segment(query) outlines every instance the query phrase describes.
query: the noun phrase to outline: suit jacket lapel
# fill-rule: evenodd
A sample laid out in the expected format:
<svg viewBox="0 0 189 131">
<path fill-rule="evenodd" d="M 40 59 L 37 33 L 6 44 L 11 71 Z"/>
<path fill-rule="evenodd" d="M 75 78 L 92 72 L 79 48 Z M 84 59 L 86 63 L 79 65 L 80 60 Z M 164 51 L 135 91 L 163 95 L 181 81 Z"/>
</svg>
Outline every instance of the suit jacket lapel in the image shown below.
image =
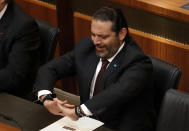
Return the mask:
<svg viewBox="0 0 189 131">
<path fill-rule="evenodd" d="M 1 42 L 6 36 L 6 30 L 9 24 L 9 22 L 12 20 L 10 20 L 12 16 L 11 13 L 10 15 L 11 9 L 9 8 L 12 8 L 8 6 L 7 9 L 4 14 L 0 21 L 0 44 Z"/>
<path fill-rule="evenodd" d="M 89 99 L 90 91 L 91 84 L 94 74 L 96 70 L 96 68 L 100 58 L 96 56 L 95 50 L 94 50 L 89 57 L 88 61 L 87 62 L 88 65 L 86 69 L 87 75 L 85 82 L 86 82 L 84 90 L 83 89 L 84 95 L 82 96 L 86 96 L 85 99 Z"/>
<path fill-rule="evenodd" d="M 0 44 L 6 36 L 6 30 L 7 24 L 3 24 L 5 25 L 1 25 L 0 30 Z"/>
</svg>

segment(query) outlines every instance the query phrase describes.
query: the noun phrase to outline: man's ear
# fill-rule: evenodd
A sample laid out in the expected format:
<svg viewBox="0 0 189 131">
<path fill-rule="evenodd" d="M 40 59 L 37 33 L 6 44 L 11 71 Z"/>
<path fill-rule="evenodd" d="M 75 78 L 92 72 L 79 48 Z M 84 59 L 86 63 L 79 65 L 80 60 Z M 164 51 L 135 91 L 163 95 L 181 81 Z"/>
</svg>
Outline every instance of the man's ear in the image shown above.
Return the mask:
<svg viewBox="0 0 189 131">
<path fill-rule="evenodd" d="M 119 33 L 119 40 L 122 41 L 123 41 L 123 40 L 125 37 L 127 33 L 127 29 L 126 28 L 122 28 Z"/>
</svg>

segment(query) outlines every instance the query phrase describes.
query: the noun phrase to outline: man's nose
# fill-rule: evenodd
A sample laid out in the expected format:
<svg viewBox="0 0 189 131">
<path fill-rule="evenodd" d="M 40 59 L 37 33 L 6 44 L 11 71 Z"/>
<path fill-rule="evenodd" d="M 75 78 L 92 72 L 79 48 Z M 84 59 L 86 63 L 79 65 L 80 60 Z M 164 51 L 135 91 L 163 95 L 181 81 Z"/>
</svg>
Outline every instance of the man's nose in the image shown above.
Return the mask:
<svg viewBox="0 0 189 131">
<path fill-rule="evenodd" d="M 97 36 L 96 35 L 93 39 L 94 43 L 96 44 L 100 44 L 101 43 L 101 39 Z"/>
</svg>

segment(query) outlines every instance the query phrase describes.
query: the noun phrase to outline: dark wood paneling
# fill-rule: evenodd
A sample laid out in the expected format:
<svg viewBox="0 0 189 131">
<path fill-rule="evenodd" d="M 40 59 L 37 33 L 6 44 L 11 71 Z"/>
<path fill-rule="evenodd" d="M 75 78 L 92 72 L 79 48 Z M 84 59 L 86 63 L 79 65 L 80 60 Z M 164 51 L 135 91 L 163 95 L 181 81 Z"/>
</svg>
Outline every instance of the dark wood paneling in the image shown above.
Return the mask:
<svg viewBox="0 0 189 131">
<path fill-rule="evenodd" d="M 56 4 L 57 10 L 57 15 L 59 31 L 59 49 L 60 55 L 62 55 L 73 49 L 74 45 L 74 41 L 73 24 L 73 15 L 72 4 L 72 0 L 57 0 Z M 62 86 L 61 88 L 66 91 L 76 94 L 78 94 L 77 86 L 76 85 L 75 78 L 71 77 L 72 78 L 66 78 L 62 80 Z"/>
<path fill-rule="evenodd" d="M 75 14 L 74 12 L 74 35 L 75 43 L 77 43 L 81 38 L 86 37 L 90 37 L 90 32 L 91 24 L 90 26 L 91 21 L 91 17 L 81 14 L 76 12 Z"/>
<path fill-rule="evenodd" d="M 57 26 L 57 21 L 56 17 L 57 19 L 56 12 L 56 6 L 43 2 L 36 0 L 15 0 L 15 2 L 19 4 L 26 12 L 35 18 L 38 18 L 47 22 L 52 25 Z"/>
<path fill-rule="evenodd" d="M 129 6 L 143 10 L 148 11 L 148 12 L 164 16 L 170 18 L 180 21 L 184 22 L 189 23 L 189 11 L 185 9 L 180 8 L 180 7 L 189 2 L 186 0 L 110 0 L 110 1 L 118 3 Z"/>
<path fill-rule="evenodd" d="M 57 0 L 57 5 L 56 3 L 57 11 L 57 15 L 59 31 L 60 31 L 59 34 L 60 51 L 60 54 L 64 54 L 72 49 L 73 49 L 74 44 L 74 40 L 73 25 L 73 18 L 72 1 L 70 0 Z"/>
</svg>

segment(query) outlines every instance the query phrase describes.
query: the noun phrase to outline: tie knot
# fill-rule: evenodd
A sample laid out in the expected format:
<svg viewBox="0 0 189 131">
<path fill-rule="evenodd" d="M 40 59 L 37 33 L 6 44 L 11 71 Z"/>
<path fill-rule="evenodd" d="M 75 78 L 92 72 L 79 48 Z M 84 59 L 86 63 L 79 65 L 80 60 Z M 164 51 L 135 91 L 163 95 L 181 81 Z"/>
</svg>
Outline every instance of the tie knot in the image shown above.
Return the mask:
<svg viewBox="0 0 189 131">
<path fill-rule="evenodd" d="M 109 63 L 109 61 L 105 59 L 106 60 L 102 60 L 102 68 L 105 69 Z"/>
</svg>

